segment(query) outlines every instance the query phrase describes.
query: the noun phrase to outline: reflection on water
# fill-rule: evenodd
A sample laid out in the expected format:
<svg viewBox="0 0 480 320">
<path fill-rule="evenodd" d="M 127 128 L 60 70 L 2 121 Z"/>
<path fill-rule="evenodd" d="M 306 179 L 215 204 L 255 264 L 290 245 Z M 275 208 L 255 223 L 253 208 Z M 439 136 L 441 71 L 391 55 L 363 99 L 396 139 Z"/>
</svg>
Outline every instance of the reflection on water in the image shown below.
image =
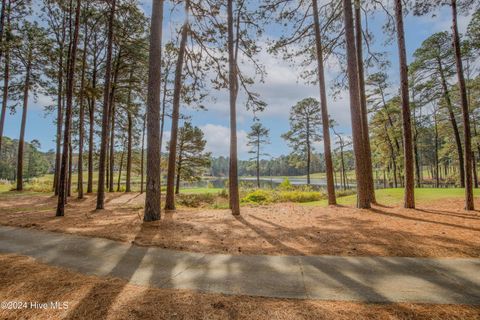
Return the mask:
<svg viewBox="0 0 480 320">
<path fill-rule="evenodd" d="M 182 182 L 181 185 L 185 188 L 202 188 L 206 187 L 223 188 L 227 187 L 227 178 L 223 178 L 219 177 L 219 178 L 204 179 L 199 181 L 193 182 Z M 284 178 L 274 177 L 260 177 L 260 188 L 275 188 L 284 181 Z M 240 184 L 249 187 L 256 187 L 256 177 L 239 177 Z M 326 187 L 326 179 L 311 179 L 311 187 L 315 189 L 321 189 Z M 288 179 L 292 185 L 307 185 L 307 178 L 289 177 Z M 356 185 L 350 182 L 347 187 L 350 188 L 354 188 Z M 341 188 L 341 184 L 337 184 L 336 187 Z"/>
</svg>

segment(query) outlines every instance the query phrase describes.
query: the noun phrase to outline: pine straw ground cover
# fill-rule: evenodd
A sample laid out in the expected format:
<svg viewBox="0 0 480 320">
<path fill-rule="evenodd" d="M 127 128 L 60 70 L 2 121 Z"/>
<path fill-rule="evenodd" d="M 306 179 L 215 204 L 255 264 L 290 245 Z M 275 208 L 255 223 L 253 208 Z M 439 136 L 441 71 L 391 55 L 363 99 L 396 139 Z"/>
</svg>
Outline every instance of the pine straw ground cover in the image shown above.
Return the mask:
<svg viewBox="0 0 480 320">
<path fill-rule="evenodd" d="M 57 301 L 68 303 L 68 308 L 62 310 L 49 308 L 45 310 L 30 308 L 15 310 L 0 309 L 0 319 L 189 319 L 354 319 L 480 319 L 480 307 L 460 305 L 396 304 L 372 304 L 344 302 L 278 299 L 201 293 L 184 290 L 161 289 L 131 285 L 123 280 L 82 275 L 62 268 L 53 267 L 37 262 L 32 258 L 14 255 L 0 255 L 0 301 L 20 301 L 44 303 Z"/>
<path fill-rule="evenodd" d="M 146 224 L 142 223 L 142 208 L 145 196 L 137 193 L 107 193 L 106 210 L 95 212 L 95 195 L 87 195 L 85 200 L 70 199 L 65 217 L 55 218 L 56 197 L 43 194 L 21 194 L 9 192 L 0 196 L 0 224 L 107 238 L 146 246 L 150 245 L 179 250 L 210 253 L 290 255 L 399 256 L 422 257 L 480 257 L 480 216 L 478 212 L 469 213 L 463 210 L 463 201 L 461 197 L 437 199 L 429 198 L 418 201 L 418 210 L 405 209 L 398 205 L 376 206 L 370 210 L 359 210 L 347 205 L 333 207 L 305 206 L 289 203 L 242 207 L 242 216 L 235 218 L 227 210 L 203 208 L 181 208 L 174 214 L 163 214 L 161 221 Z M 476 199 L 476 207 L 480 209 L 480 200 Z"/>
</svg>

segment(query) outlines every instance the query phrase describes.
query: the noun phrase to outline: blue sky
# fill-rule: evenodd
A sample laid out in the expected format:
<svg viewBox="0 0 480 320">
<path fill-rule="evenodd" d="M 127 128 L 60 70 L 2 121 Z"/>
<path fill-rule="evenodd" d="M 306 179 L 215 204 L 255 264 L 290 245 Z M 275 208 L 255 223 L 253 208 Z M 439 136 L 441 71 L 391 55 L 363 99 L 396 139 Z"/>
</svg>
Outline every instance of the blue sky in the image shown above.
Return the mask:
<svg viewBox="0 0 480 320">
<path fill-rule="evenodd" d="M 255 89 L 268 104 L 267 110 L 259 115 L 260 120 L 270 129 L 270 136 L 271 144 L 265 147 L 265 152 L 274 157 L 291 152 L 280 135 L 289 129 L 288 119 L 290 108 L 298 101 L 307 97 L 319 98 L 318 87 L 304 84 L 298 78 L 298 70 L 280 59 L 262 52 L 259 57 L 260 61 L 265 65 L 267 73 L 265 83 L 256 85 Z M 202 128 L 207 140 L 207 149 L 212 152 L 215 156 L 228 154 L 229 131 L 228 92 L 212 91 L 212 96 L 216 97 L 216 102 L 208 101 L 204 103 L 209 111 L 197 111 L 193 109 L 184 110 L 192 119 L 193 124 Z M 429 16 L 419 17 L 408 15 L 405 20 L 405 27 L 406 43 L 409 63 L 413 53 L 430 34 L 440 31 L 450 30 L 450 11 L 445 7 L 433 17 Z M 29 107 L 27 120 L 26 141 L 36 139 L 40 141 L 42 150 L 54 149 L 55 143 L 55 132 L 54 115 L 45 113 L 43 107 L 51 102 L 48 97 L 40 96 L 38 101 L 32 101 Z M 385 45 L 381 27 L 384 21 L 382 13 L 369 17 L 369 26 L 375 37 L 374 50 L 379 51 L 386 51 L 393 67 L 389 71 L 390 80 L 396 89 L 398 84 L 397 49 L 395 43 Z M 348 96 L 345 91 L 335 101 L 328 91 L 328 101 L 329 113 L 340 125 L 339 131 L 347 135 L 351 133 Z M 249 157 L 246 142 L 246 136 L 253 119 L 253 114 L 245 109 L 240 96 L 238 107 L 238 139 L 239 155 L 242 160 Z M 21 111 L 13 115 L 7 115 L 4 135 L 18 139 L 21 116 Z M 331 81 L 338 69 L 333 60 L 326 65 L 327 81 Z M 460 16 L 459 21 L 460 32 L 465 31 L 471 17 Z M 168 15 L 169 10 L 165 10 L 165 36 L 168 37 L 171 24 Z M 150 5 L 143 5 L 145 12 L 150 15 Z M 170 122 L 165 125 L 167 139 L 169 135 Z M 320 142 L 317 146 L 317 151 L 322 151 L 322 146 Z M 270 37 L 276 36 L 270 33 Z"/>
</svg>

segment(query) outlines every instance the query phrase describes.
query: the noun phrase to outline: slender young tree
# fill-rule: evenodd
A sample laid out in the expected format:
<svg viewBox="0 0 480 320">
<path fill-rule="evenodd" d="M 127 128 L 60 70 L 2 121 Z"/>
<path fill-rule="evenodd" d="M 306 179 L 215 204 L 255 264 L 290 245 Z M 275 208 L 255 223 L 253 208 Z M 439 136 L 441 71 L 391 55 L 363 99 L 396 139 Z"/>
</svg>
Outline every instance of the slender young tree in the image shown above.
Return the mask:
<svg viewBox="0 0 480 320">
<path fill-rule="evenodd" d="M 175 193 L 179 195 L 180 189 L 180 183 L 182 180 L 187 181 L 198 181 L 200 178 L 203 172 L 210 164 L 210 158 L 211 154 L 208 152 L 204 152 L 206 144 L 202 130 L 200 128 L 192 126 L 190 122 L 186 122 L 182 128 L 180 128 L 178 138 L 178 144 L 176 162 L 176 182 Z"/>
<path fill-rule="evenodd" d="M 150 41 L 149 70 L 148 77 L 147 119 L 147 180 L 144 221 L 154 221 L 160 219 L 161 212 L 161 207 L 160 198 L 161 194 L 160 177 L 160 140 L 160 101 L 161 79 L 161 57 L 163 10 L 164 0 L 157 0 L 152 3 L 152 11 Z"/>
<path fill-rule="evenodd" d="M 189 18 L 190 2 L 189 0 L 185 0 L 185 21 L 182 28 L 180 44 L 175 72 L 172 118 L 171 129 L 171 135 L 169 147 L 168 169 L 167 176 L 167 189 L 165 206 L 165 210 L 175 210 L 175 176 L 177 171 L 175 167 L 176 165 L 176 154 L 178 131 L 179 114 L 182 83 L 182 72 L 184 65 L 184 61 L 187 41 L 189 26 Z"/>
<path fill-rule="evenodd" d="M 313 145 L 315 142 L 319 142 L 322 138 L 319 132 L 320 128 L 323 124 L 321 114 L 321 108 L 319 102 L 313 98 L 307 98 L 298 102 L 290 111 L 290 131 L 282 135 L 282 136 L 288 143 L 295 153 L 305 160 L 307 172 L 307 184 L 310 185 L 311 179 L 310 179 Z"/>
<path fill-rule="evenodd" d="M 458 169 L 461 187 L 465 187 L 464 156 L 460 131 L 455 114 L 454 104 L 452 100 L 452 90 L 448 80 L 455 75 L 454 67 L 455 63 L 454 54 L 451 47 L 450 38 L 448 32 L 440 32 L 432 35 L 423 41 L 422 45 L 413 54 L 415 60 L 410 65 L 409 69 L 417 74 L 419 78 L 419 90 L 421 94 L 427 96 L 431 100 L 442 98 L 452 128 L 458 159 Z"/>
<path fill-rule="evenodd" d="M 363 133 L 361 121 L 358 121 L 362 116 L 359 85 L 357 60 L 356 55 L 356 47 L 354 34 L 352 6 L 351 0 L 343 0 L 343 7 L 345 31 L 348 79 L 350 98 L 350 104 L 352 127 L 353 144 L 355 159 L 355 164 L 357 187 L 357 208 L 371 208 L 371 199 L 369 191 L 368 178 L 365 167 L 365 150 L 363 140 Z"/>
<path fill-rule="evenodd" d="M 324 71 L 323 60 L 323 44 L 321 35 L 317 0 L 312 0 L 313 8 L 314 23 L 316 51 L 316 55 L 318 72 L 320 96 L 320 101 L 322 121 L 324 148 L 324 154 L 327 185 L 328 205 L 335 205 L 336 203 L 335 189 L 333 171 L 333 164 L 331 151 L 330 132 L 329 118 L 327 104 L 326 88 Z"/>
<path fill-rule="evenodd" d="M 247 135 L 248 140 L 247 145 L 252 148 L 248 152 L 254 156 L 250 159 L 255 161 L 256 173 L 257 187 L 260 188 L 260 157 L 267 154 L 262 153 L 262 145 L 270 143 L 269 140 L 269 129 L 265 128 L 260 122 L 255 122 L 251 127 L 250 131 Z"/>
<path fill-rule="evenodd" d="M 403 141 L 404 151 L 404 167 L 405 185 L 404 208 L 415 208 L 414 187 L 415 182 L 414 177 L 413 146 L 411 126 L 411 115 L 409 99 L 409 91 L 407 63 L 405 43 L 404 32 L 403 19 L 402 0 L 395 0 L 395 15 L 397 40 L 399 56 L 400 78 L 400 93 L 402 108 Z"/>
<path fill-rule="evenodd" d="M 107 49 L 105 67 L 105 79 L 103 97 L 103 111 L 102 118 L 101 141 L 98 171 L 99 171 L 96 210 L 104 209 L 105 187 L 106 162 L 107 144 L 109 128 L 109 109 L 110 87 L 112 59 L 113 36 L 116 4 L 116 0 L 110 0 L 110 13 L 108 25 L 108 30 Z"/>
<path fill-rule="evenodd" d="M 140 180 L 141 178 L 140 185 L 140 193 L 143 194 L 144 190 L 144 148 L 145 140 L 146 120 L 146 112 L 143 117 L 142 135 L 141 146 L 141 151 L 140 170 Z"/>
<path fill-rule="evenodd" d="M 473 188 L 472 183 L 472 153 L 471 142 L 470 119 L 466 87 L 462 62 L 462 57 L 460 43 L 460 38 L 458 30 L 457 15 L 457 0 L 451 0 L 452 16 L 452 30 L 453 44 L 455 56 L 456 66 L 460 95 L 460 99 L 462 111 L 464 132 L 464 150 L 465 148 L 464 156 L 465 188 L 465 210 L 474 210 Z"/>
<path fill-rule="evenodd" d="M 23 102 L 22 109 L 22 115 L 20 129 L 20 134 L 18 146 L 16 184 L 16 188 L 19 192 L 23 190 L 24 151 L 25 139 L 26 123 L 28 111 L 29 96 L 32 91 L 37 92 L 41 83 L 41 76 L 43 65 L 46 63 L 43 57 L 45 53 L 45 46 L 48 46 L 45 33 L 43 29 L 39 27 L 37 23 L 31 23 L 24 20 L 23 26 L 20 30 L 24 37 L 19 43 L 11 48 L 14 58 L 19 64 L 24 76 L 22 83 L 14 86 L 22 89 L 22 98 Z"/>
<path fill-rule="evenodd" d="M 9 91 L 10 69 L 10 44 L 11 40 L 9 34 L 11 31 L 11 1 L 13 0 L 8 0 L 6 11 L 6 21 L 7 19 L 6 28 L 6 37 L 3 50 L 1 50 L 5 52 L 4 65 L 3 91 L 2 98 L 2 103 L 0 119 L 0 152 L 1 152 L 3 136 L 4 126 L 6 117 L 7 107 L 9 96 Z"/>
<path fill-rule="evenodd" d="M 84 135 L 84 126 L 85 108 L 84 104 L 85 98 L 85 78 L 86 68 L 88 33 L 88 18 L 89 17 L 85 16 L 84 27 L 83 51 L 82 56 L 81 79 L 79 95 L 79 136 L 78 149 L 77 180 L 78 188 L 77 186 L 78 199 L 82 199 L 84 191 L 83 186 L 83 157 Z M 85 9 L 85 11 L 88 11 L 88 5 Z"/>
<path fill-rule="evenodd" d="M 70 131 L 71 127 L 72 109 L 74 89 L 75 65 L 80 22 L 81 0 L 77 0 L 76 3 L 74 29 L 73 34 L 73 38 L 71 38 L 70 51 L 67 76 L 66 97 L 65 124 L 61 168 L 59 178 L 59 185 L 60 183 L 56 216 L 64 216 L 64 209 L 67 193 L 68 192 L 66 183 L 67 179 L 67 163 L 68 157 L 72 157 L 69 151 L 71 135 Z M 71 184 L 71 180 L 67 182 Z"/>
</svg>

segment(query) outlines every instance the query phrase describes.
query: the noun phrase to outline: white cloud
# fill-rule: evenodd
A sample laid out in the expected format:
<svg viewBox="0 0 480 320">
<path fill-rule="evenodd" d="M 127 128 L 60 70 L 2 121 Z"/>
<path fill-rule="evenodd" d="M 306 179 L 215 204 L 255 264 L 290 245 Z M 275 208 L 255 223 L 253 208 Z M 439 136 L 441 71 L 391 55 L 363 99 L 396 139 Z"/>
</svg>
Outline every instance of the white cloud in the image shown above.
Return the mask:
<svg viewBox="0 0 480 320">
<path fill-rule="evenodd" d="M 40 93 L 35 98 L 32 92 L 29 96 L 30 101 L 31 101 L 35 102 L 32 105 L 32 109 L 42 110 L 46 107 L 48 106 L 55 105 L 55 102 L 52 96 L 45 95 Z"/>
<path fill-rule="evenodd" d="M 221 155 L 226 156 L 229 154 L 230 138 L 230 128 L 221 125 L 207 124 L 200 127 L 205 135 L 205 139 L 207 140 L 206 151 L 211 152 L 213 156 L 219 156 Z M 247 142 L 247 132 L 243 130 L 239 130 L 237 133 L 237 140 L 239 157 L 246 155 L 248 151 Z"/>
</svg>

